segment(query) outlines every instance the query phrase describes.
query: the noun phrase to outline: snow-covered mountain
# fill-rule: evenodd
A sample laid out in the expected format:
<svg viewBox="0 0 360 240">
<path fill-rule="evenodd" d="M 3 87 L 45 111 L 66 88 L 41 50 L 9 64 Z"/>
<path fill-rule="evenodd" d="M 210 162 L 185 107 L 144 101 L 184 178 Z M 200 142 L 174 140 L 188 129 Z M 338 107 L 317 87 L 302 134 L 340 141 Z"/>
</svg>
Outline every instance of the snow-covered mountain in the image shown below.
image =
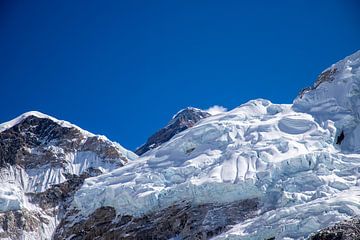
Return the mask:
<svg viewBox="0 0 360 240">
<path fill-rule="evenodd" d="M 174 135 L 187 129 L 193 126 L 202 119 L 207 117 L 211 115 L 211 114 L 203 110 L 191 107 L 183 109 L 173 116 L 172 120 L 164 127 L 151 136 L 149 138 L 145 144 L 138 148 L 135 152 L 138 156 L 142 155 L 148 151 L 157 147 L 171 139 Z"/>
<path fill-rule="evenodd" d="M 291 105 L 274 104 L 269 101 L 261 99 L 251 101 L 231 111 L 202 119 L 194 126 L 176 135 L 172 139 L 153 150 L 146 153 L 138 160 L 122 168 L 86 180 L 84 185 L 75 195 L 72 208 L 80 212 L 67 217 L 79 219 L 77 224 L 64 224 L 57 232 L 57 236 L 65 237 L 75 233 L 85 224 L 90 224 L 95 210 L 105 212 L 116 212 L 111 219 L 112 231 L 98 232 L 99 236 L 110 234 L 117 236 L 137 238 L 144 236 L 163 239 L 174 237 L 185 238 L 197 235 L 201 238 L 234 239 L 300 239 L 332 224 L 360 213 L 359 169 L 360 165 L 356 135 L 358 120 L 358 95 L 360 57 L 358 52 L 333 66 L 320 75 L 314 86 L 302 92 Z M 243 210 L 234 215 L 225 210 L 223 214 L 216 213 L 216 209 L 225 209 L 230 204 L 234 204 Z M 186 212 L 186 216 L 176 221 L 170 217 L 179 212 Z M 160 225 L 173 226 L 173 231 L 157 231 Z M 159 224 L 148 224 L 143 218 L 150 219 L 155 218 Z M 196 215 L 200 208 L 204 208 L 202 216 Z M 128 226 L 129 221 L 137 223 L 133 228 Z M 98 236 L 91 230 L 87 234 Z"/>
<path fill-rule="evenodd" d="M 17 223 L 12 225 L 11 231 L 3 225 L 0 235 L 14 239 L 21 235 L 26 239 L 129 239 L 298 239 L 357 239 L 359 231 L 360 193 L 360 51 L 335 64 L 320 74 L 314 85 L 301 91 L 292 104 L 275 104 L 263 99 L 252 100 L 230 111 L 211 116 L 206 112 L 191 107 L 177 113 L 167 126 L 149 138 L 148 142 L 137 150 L 139 157 L 107 140 L 90 134 L 72 125 L 38 114 L 26 114 L 11 122 L 0 126 L 0 162 L 8 175 L 16 168 L 22 180 L 3 178 L 8 188 L 0 197 L 1 203 L 0 224 L 4 222 L 4 215 L 11 213 L 16 220 L 16 213 L 29 209 L 41 218 L 51 219 L 46 224 L 41 219 L 42 230 L 34 230 L 36 223 L 19 230 Z M 37 121 L 25 121 L 31 116 L 53 123 L 61 130 L 49 130 Z M 88 148 L 86 143 L 92 138 L 96 139 Z M 38 169 L 47 169 L 48 174 Z M 70 179 L 68 173 L 73 174 Z"/>
<path fill-rule="evenodd" d="M 110 141 L 105 137 L 92 134 L 77 127 L 67 122 L 58 120 L 38 112 L 28 112 L 11 121 L 0 125 L 0 239 L 49 239 L 71 199 L 73 194 L 81 185 L 85 178 L 98 175 L 120 167 L 137 158 L 135 154 L 125 149 L 118 144 Z"/>
</svg>

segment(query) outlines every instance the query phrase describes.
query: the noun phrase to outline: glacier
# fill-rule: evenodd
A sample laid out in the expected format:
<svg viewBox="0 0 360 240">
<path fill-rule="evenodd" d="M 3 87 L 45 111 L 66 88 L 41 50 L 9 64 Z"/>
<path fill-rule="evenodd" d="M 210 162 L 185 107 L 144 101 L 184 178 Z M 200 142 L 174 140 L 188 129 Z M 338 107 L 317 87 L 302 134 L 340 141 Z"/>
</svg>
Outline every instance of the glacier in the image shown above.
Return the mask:
<svg viewBox="0 0 360 240">
<path fill-rule="evenodd" d="M 118 215 L 142 216 L 151 213 L 185 200 L 194 204 L 215 203 L 225 203 L 254 198 L 260 199 L 261 203 L 257 216 L 240 223 L 215 238 L 220 239 L 263 239 L 275 237 L 277 239 L 304 239 L 316 231 L 342 220 L 360 214 L 360 141 L 359 137 L 360 125 L 360 90 L 360 51 L 331 66 L 321 74 L 315 85 L 305 90 L 290 104 L 276 104 L 264 99 L 252 100 L 232 110 L 202 119 L 195 126 L 175 135 L 172 139 L 156 148 L 149 151 L 136 160 L 123 167 L 93 178 L 88 178 L 80 190 L 76 192 L 71 208 L 78 210 L 81 217 L 89 216 L 94 210 L 104 206 L 114 207 Z M 337 140 L 342 133 L 344 139 L 341 143 Z"/>
</svg>

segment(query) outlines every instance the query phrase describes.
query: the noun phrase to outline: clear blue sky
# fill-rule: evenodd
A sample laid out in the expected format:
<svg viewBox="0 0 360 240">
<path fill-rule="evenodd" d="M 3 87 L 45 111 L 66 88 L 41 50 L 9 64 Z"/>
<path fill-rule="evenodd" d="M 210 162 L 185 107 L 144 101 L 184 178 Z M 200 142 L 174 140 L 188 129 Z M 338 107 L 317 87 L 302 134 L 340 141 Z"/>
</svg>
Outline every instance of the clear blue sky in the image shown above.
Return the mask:
<svg viewBox="0 0 360 240">
<path fill-rule="evenodd" d="M 0 122 L 7 121 L 26 111 L 37 110 L 74 123 L 92 132 L 103 134 L 132 150 L 143 143 L 149 135 L 165 124 L 176 111 L 187 106 L 206 108 L 216 104 L 231 109 L 251 99 L 262 97 L 277 103 L 291 103 L 301 88 L 310 85 L 325 67 L 360 49 L 360 5 L 357 0 L 319 1 L 169 1 L 130 1 L 0 1 Z"/>
</svg>

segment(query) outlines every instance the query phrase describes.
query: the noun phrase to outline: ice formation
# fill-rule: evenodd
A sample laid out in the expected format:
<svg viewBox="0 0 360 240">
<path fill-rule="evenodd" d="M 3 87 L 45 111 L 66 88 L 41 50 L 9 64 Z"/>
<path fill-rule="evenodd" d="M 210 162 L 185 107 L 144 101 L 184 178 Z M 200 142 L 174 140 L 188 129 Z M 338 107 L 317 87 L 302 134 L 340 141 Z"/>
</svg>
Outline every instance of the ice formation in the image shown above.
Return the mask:
<svg viewBox="0 0 360 240">
<path fill-rule="evenodd" d="M 88 179 L 75 196 L 73 207 L 80 210 L 83 216 L 87 216 L 101 206 L 114 206 L 118 214 L 126 214 L 140 216 L 163 208 L 183 200 L 188 200 L 195 204 L 217 202 L 231 202 L 243 199 L 260 198 L 262 203 L 258 216 L 233 227 L 217 238 L 252 239 L 260 239 L 274 237 L 278 239 L 301 239 L 318 230 L 345 218 L 359 214 L 360 208 L 359 184 L 360 154 L 359 124 L 360 102 L 359 92 L 360 70 L 360 51 L 334 65 L 320 76 L 318 82 L 312 87 L 303 91 L 292 105 L 274 104 L 267 100 L 259 99 L 250 101 L 233 110 L 203 119 L 193 127 L 176 135 L 169 141 L 143 155 L 140 159 L 121 168 L 100 176 Z M 340 144 L 336 144 L 341 131 L 344 139 Z"/>
</svg>

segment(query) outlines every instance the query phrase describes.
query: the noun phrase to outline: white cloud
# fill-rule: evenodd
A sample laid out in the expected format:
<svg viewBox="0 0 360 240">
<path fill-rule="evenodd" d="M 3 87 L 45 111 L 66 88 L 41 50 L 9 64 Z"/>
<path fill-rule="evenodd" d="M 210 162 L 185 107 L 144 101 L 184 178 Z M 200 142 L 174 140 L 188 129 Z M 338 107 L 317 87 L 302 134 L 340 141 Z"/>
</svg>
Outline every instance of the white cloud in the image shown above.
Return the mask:
<svg viewBox="0 0 360 240">
<path fill-rule="evenodd" d="M 214 115 L 222 113 L 227 111 L 227 108 L 223 107 L 224 106 L 215 105 L 206 110 L 208 112 L 212 115 Z"/>
</svg>

